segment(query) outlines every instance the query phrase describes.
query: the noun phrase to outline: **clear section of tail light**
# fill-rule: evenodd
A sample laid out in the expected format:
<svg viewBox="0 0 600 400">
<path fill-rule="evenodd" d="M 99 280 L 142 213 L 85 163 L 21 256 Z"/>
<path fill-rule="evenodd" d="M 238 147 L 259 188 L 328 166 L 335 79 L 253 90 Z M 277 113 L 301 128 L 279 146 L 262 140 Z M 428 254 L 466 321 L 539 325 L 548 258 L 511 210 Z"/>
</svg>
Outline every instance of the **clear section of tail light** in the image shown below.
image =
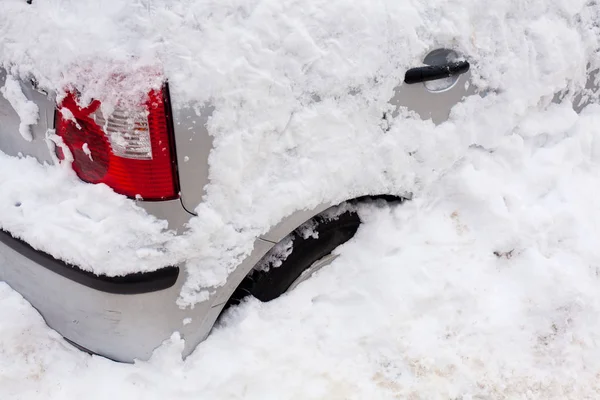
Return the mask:
<svg viewBox="0 0 600 400">
<path fill-rule="evenodd" d="M 108 139 L 113 153 L 119 157 L 142 160 L 152 160 L 152 148 L 148 118 L 148 112 L 144 109 L 131 112 L 117 108 L 112 113 L 107 119 L 99 108 L 93 115 L 96 124 L 102 128 Z"/>
<path fill-rule="evenodd" d="M 133 198 L 140 197 L 146 200 L 163 200 L 176 198 L 178 194 L 178 185 L 175 167 L 174 147 L 166 87 L 161 91 L 151 91 L 145 103 L 129 108 L 118 107 L 108 115 L 103 115 L 100 102 L 95 101 L 85 108 L 79 107 L 75 94 L 69 94 L 60 105 L 56 114 L 56 131 L 73 156 L 72 165 L 73 169 L 82 180 L 92 183 L 105 183 L 117 192 Z M 60 160 L 65 158 L 60 148 L 56 150 Z"/>
</svg>

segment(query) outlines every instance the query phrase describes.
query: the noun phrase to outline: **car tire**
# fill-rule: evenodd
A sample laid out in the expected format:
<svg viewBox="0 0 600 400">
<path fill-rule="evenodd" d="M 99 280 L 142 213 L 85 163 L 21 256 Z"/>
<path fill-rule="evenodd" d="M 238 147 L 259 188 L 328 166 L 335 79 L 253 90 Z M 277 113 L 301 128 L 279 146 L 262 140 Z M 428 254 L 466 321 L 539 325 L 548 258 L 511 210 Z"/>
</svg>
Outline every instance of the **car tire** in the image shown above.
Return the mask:
<svg viewBox="0 0 600 400">
<path fill-rule="evenodd" d="M 294 231 L 285 239 L 293 241 L 291 252 L 282 260 L 280 265 L 271 267 L 267 269 L 257 269 L 252 271 L 242 282 L 231 297 L 226 307 L 237 304 L 244 298 L 250 295 L 264 302 L 270 301 L 277 298 L 287 291 L 298 279 L 304 271 L 308 269 L 315 263 L 333 252 L 337 247 L 351 239 L 355 234 L 360 224 L 360 219 L 356 211 L 347 211 L 332 219 L 318 216 L 311 220 L 312 235 L 303 235 L 301 230 Z"/>
</svg>

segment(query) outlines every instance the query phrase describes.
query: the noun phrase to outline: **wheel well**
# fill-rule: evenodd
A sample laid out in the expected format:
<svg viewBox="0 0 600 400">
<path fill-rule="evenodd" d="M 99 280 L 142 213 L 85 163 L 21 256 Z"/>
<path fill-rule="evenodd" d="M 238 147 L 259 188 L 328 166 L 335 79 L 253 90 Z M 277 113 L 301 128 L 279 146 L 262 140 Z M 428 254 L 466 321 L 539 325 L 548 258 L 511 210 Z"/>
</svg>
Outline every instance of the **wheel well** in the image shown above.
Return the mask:
<svg viewBox="0 0 600 400">
<path fill-rule="evenodd" d="M 255 266 L 261 264 L 266 258 L 271 256 L 276 249 L 276 244 L 283 242 L 290 236 L 295 234 L 296 230 L 304 224 L 307 223 L 320 215 L 333 208 L 338 207 L 346 203 L 355 204 L 378 201 L 385 201 L 389 203 L 401 203 L 410 199 L 410 196 L 401 196 L 382 194 L 384 195 L 372 195 L 362 196 L 347 200 L 339 204 L 322 209 L 316 208 L 314 213 L 304 214 L 310 217 L 303 219 L 301 223 L 297 223 L 292 229 L 288 229 L 287 234 L 277 242 L 275 244 L 270 250 L 266 252 L 258 262 L 250 267 L 245 274 L 237 278 L 239 281 L 230 295 L 228 300 L 224 305 L 222 313 L 229 307 L 238 303 L 240 301 L 231 301 L 235 299 L 237 294 L 244 291 L 249 281 L 252 281 L 252 275 L 255 270 Z"/>
<path fill-rule="evenodd" d="M 337 207 L 345 203 L 355 204 L 368 201 L 380 200 L 384 200 L 391 203 L 396 202 L 401 202 L 410 198 L 410 195 L 406 196 L 402 196 L 384 194 L 380 195 L 368 195 L 346 200 L 338 204 L 322 204 L 312 209 L 299 210 L 284 218 L 277 224 L 271 227 L 269 231 L 260 237 L 262 239 L 272 243 L 278 243 L 283 240 L 295 230 L 318 215 L 332 208 Z"/>
<path fill-rule="evenodd" d="M 385 195 L 371 195 L 363 196 L 348 200 L 342 203 L 348 203 L 357 204 L 366 202 L 371 201 L 383 200 L 389 203 L 401 203 L 405 201 L 410 199 L 410 195 L 405 197 L 394 195 L 389 195 L 383 194 Z"/>
</svg>

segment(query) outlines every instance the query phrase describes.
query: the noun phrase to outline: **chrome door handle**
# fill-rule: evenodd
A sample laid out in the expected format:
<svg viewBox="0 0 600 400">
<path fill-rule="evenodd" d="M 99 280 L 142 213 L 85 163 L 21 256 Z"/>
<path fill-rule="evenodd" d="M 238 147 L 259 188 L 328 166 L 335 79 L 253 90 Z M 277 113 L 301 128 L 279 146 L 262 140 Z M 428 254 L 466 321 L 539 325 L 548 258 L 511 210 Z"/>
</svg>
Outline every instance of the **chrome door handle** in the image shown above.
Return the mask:
<svg viewBox="0 0 600 400">
<path fill-rule="evenodd" d="M 470 65 L 467 61 L 459 61 L 440 65 L 426 66 L 409 69 L 406 73 L 404 83 L 411 84 L 441 79 L 457 75 L 463 74 L 469 71 Z"/>
</svg>

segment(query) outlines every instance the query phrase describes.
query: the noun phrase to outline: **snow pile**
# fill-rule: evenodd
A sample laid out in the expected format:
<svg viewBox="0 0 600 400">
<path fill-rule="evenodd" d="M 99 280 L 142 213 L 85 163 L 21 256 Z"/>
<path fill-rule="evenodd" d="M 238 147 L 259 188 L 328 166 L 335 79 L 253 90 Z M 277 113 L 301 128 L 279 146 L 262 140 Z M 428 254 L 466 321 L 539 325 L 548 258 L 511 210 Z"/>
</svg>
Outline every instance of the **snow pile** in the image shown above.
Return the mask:
<svg viewBox="0 0 600 400">
<path fill-rule="evenodd" d="M 135 264 L 138 270 L 148 270 L 152 260 L 163 255 L 165 243 L 172 239 L 174 233 L 165 231 L 167 223 L 150 216 L 126 198 L 114 195 L 111 189 L 104 185 L 83 185 L 70 168 L 42 165 L 32 158 L 20 159 L 9 157 L 0 152 L 0 179 L 2 190 L 0 198 L 0 218 L 3 227 L 18 237 L 25 237 L 34 248 L 49 248 L 57 258 L 67 260 L 75 259 L 82 268 L 101 273 L 94 266 L 98 265 L 109 266 L 114 275 L 128 273 Z M 42 205 L 52 205 L 51 211 Z M 114 252 L 118 253 L 118 260 L 115 260 Z"/>
<path fill-rule="evenodd" d="M 280 299 L 266 304 L 252 300 L 229 312 L 220 326 L 185 362 L 180 359 L 182 344 L 176 334 L 149 361 L 125 366 L 80 353 L 64 343 L 18 295 L 2 284 L 0 289 L 0 371 L 0 399 L 162 399 L 166 398 L 255 399 L 477 399 L 531 398 L 542 399 L 578 399 L 598 397 L 600 365 L 600 253 L 597 239 L 600 235 L 600 127 L 600 105 L 589 106 L 580 117 L 566 103 L 524 116 L 516 131 L 498 140 L 494 149 L 472 146 L 465 153 L 465 157 L 426 189 L 419 198 L 399 206 L 368 206 L 359 211 L 364 222 L 354 239 L 341 247 L 334 263 Z"/>
<path fill-rule="evenodd" d="M 598 17 L 600 7 L 592 1 L 536 0 L 524 4 L 519 1 L 400 1 L 292 0 L 288 1 L 218 0 L 199 1 L 141 0 L 135 2 L 80 0 L 57 1 L 37 0 L 30 6 L 20 0 L 0 1 L 0 62 L 18 77 L 34 75 L 42 87 L 60 92 L 73 85 L 82 91 L 84 101 L 96 97 L 109 105 L 119 98 L 134 97 L 156 85 L 157 76 L 146 71 L 162 70 L 169 81 L 175 109 L 187 106 L 200 110 L 209 103 L 215 109 L 208 126 L 215 143 L 210 159 L 210 183 L 204 203 L 200 205 L 186 235 L 167 239 L 153 257 L 124 265 L 118 252 L 107 252 L 114 240 L 100 237 L 105 230 L 95 224 L 81 223 L 82 233 L 99 241 L 103 255 L 96 260 L 68 249 L 68 241 L 59 249 L 38 239 L 38 247 L 94 271 L 113 275 L 140 268 L 151 270 L 178 261 L 188 260 L 189 277 L 181 304 L 196 302 L 198 292 L 223 283 L 229 272 L 251 251 L 254 238 L 295 210 L 369 194 L 421 194 L 464 157 L 473 143 L 493 150 L 506 135 L 516 131 L 529 113 L 546 108 L 556 92 L 584 88 L 589 70 L 600 66 Z M 455 48 L 472 63 L 473 83 L 488 94 L 484 97 L 473 96 L 454 108 L 449 121 L 439 126 L 421 120 L 403 109 L 390 126 L 383 125 L 382 114 L 391 111 L 389 103 L 407 68 L 418 65 L 428 51 L 441 47 Z M 129 223 L 121 236 L 123 243 L 153 246 L 164 240 L 156 235 L 156 224 L 147 221 L 137 226 Z M 58 204 L 56 197 L 32 205 L 43 215 L 52 215 Z M 36 233 L 25 229 L 19 235 L 29 241 Z M 23 215 L 20 226 L 29 226 L 33 220 Z M 118 208 L 114 217 L 130 221 Z M 6 170 L 9 161 L 0 160 L 0 170 Z M 84 185 L 73 184 L 73 191 L 84 191 Z M 122 75 L 132 80 L 126 85 L 120 84 Z M 0 197 L 11 196 L 3 190 Z"/>
</svg>

